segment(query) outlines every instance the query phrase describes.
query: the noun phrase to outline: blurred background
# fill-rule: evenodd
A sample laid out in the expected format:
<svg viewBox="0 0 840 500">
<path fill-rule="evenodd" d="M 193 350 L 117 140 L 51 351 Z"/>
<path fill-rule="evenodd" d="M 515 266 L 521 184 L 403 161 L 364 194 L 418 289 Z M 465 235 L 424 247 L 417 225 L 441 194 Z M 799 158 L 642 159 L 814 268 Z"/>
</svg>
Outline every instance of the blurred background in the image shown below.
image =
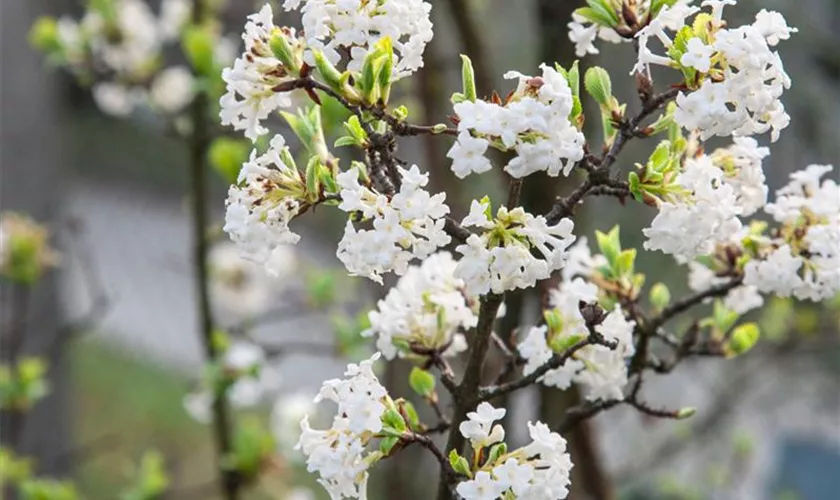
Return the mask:
<svg viewBox="0 0 840 500">
<path fill-rule="evenodd" d="M 171 498 L 216 498 L 212 488 L 214 456 L 210 427 L 198 421 L 190 397 L 202 375 L 203 352 L 199 340 L 190 255 L 186 147 L 149 116 L 115 119 L 99 112 L 87 92 L 60 71 L 50 70 L 25 39 L 30 25 L 40 15 L 77 14 L 81 3 L 71 0 L 3 0 L 0 15 L 0 162 L 0 208 L 26 212 L 50 227 L 62 256 L 60 267 L 40 283 L 35 295 L 24 350 L 57 352 L 50 366 L 50 395 L 34 409 L 21 443 L 36 458 L 43 473 L 75 477 L 85 499 L 113 499 L 145 450 L 161 452 L 174 485 Z M 840 304 L 816 305 L 772 301 L 756 316 L 766 336 L 757 349 L 734 362 L 717 359 L 689 361 L 670 377 L 653 378 L 645 394 L 662 406 L 699 408 L 696 417 L 682 422 L 649 420 L 632 411 L 614 410 L 579 427 L 569 436 L 575 465 L 572 498 L 830 500 L 840 491 Z M 220 326 L 235 329 L 247 323 L 250 334 L 278 346 L 306 343 L 272 357 L 279 384 L 248 415 L 268 423 L 275 399 L 288 406 L 294 394 L 314 395 L 324 379 L 341 374 L 348 357 L 359 360 L 369 342 L 358 342 L 357 315 L 370 309 L 384 290 L 361 279 L 342 278 L 334 250 L 343 223 L 341 213 L 324 210 L 295 225 L 303 239 L 288 255 L 288 273 L 268 282 L 252 276 L 244 290 L 223 280 L 225 268 L 244 273 L 221 242 L 210 261 L 220 273 L 212 297 Z M 582 0 L 432 0 L 436 36 L 426 49 L 425 68 L 399 88 L 395 103 L 406 103 L 418 123 L 439 123 L 450 113 L 448 97 L 459 86 L 460 52 L 472 56 L 480 94 L 511 89 L 500 75 L 511 69 L 531 74 L 541 61 L 570 65 L 575 56 L 565 26 Z M 784 100 L 792 121 L 763 164 L 771 193 L 785 182 L 789 173 L 812 162 L 840 164 L 840 0 L 741 0 L 729 19 L 749 20 L 760 7 L 780 11 L 799 32 L 779 48 L 794 83 Z M 488 175 L 458 183 L 447 167 L 448 139 L 432 138 L 400 143 L 401 155 L 431 172 L 433 192 L 445 190 L 456 217 L 464 213 L 474 195 L 502 193 L 502 180 Z M 583 235 L 621 223 L 624 245 L 641 248 L 641 232 L 653 214 L 641 206 L 622 207 L 613 200 L 593 200 L 581 213 L 575 233 Z M 433 466 L 424 453 L 411 453 L 374 474 L 376 498 L 427 498 L 433 472 L 417 473 L 417 467 Z M 577 395 L 533 388 L 516 395 L 509 420 L 554 419 Z M 620 100 L 634 103 L 630 46 L 602 46 L 602 53 L 580 63 L 607 67 Z M 301 466 L 290 459 L 246 498 L 288 498 L 295 485 L 314 485 Z M 664 255 L 640 252 L 639 266 L 651 282 L 665 281 L 676 296 L 687 289 L 683 272 Z M 528 179 L 523 203 L 539 212 L 577 179 Z M 535 298 L 511 293 L 507 328 L 534 323 L 538 313 Z M 231 33 L 238 33 L 256 2 L 232 1 L 225 21 Z M 618 162 L 625 171 L 648 154 L 653 144 L 636 140 Z M 221 222 L 227 185 L 214 176 L 212 216 Z M 405 385 L 406 367 L 397 362 L 384 377 L 392 384 Z M 244 302 L 262 304 L 263 310 L 241 310 Z M 525 438 L 509 427 L 513 440 Z"/>
</svg>

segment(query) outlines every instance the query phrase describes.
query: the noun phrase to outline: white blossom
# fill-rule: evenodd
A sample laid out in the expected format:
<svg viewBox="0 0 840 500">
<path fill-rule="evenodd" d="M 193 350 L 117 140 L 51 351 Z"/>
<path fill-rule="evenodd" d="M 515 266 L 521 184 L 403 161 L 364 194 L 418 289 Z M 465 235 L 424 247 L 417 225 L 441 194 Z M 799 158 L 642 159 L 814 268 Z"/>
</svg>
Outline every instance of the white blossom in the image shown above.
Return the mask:
<svg viewBox="0 0 840 500">
<path fill-rule="evenodd" d="M 699 37 L 693 37 L 687 43 L 687 50 L 683 55 L 680 61 L 682 65 L 694 68 L 701 72 L 708 72 L 711 65 L 711 58 L 714 53 L 714 48 L 705 44 Z"/>
<path fill-rule="evenodd" d="M 161 3 L 161 10 L 159 22 L 159 31 L 163 40 L 174 40 L 178 38 L 181 30 L 189 19 L 192 12 L 191 4 L 189 0 L 163 0 Z"/>
<path fill-rule="evenodd" d="M 157 75 L 151 85 L 149 93 L 149 98 L 152 105 L 156 108 L 166 113 L 172 114 L 177 113 L 186 107 L 192 100 L 194 93 L 194 79 L 187 66 L 173 66 L 164 70 Z"/>
<path fill-rule="evenodd" d="M 578 16 L 574 16 L 572 21 L 568 23 L 569 33 L 569 39 L 575 44 L 576 57 L 583 57 L 589 54 L 597 54 L 600 53 L 594 43 L 598 36 L 599 26 L 595 24 L 584 25 L 581 21 L 586 21 Z"/>
<path fill-rule="evenodd" d="M 506 488 L 503 483 L 494 479 L 488 471 L 478 471 L 472 479 L 459 483 L 456 488 L 458 495 L 465 500 L 495 500 L 501 497 Z"/>
<path fill-rule="evenodd" d="M 659 212 L 649 227 L 642 231 L 648 239 L 644 244 L 645 249 L 658 250 L 673 255 L 681 263 L 712 252 L 716 243 L 726 241 L 742 227 L 738 216 L 743 212 L 737 202 L 735 191 L 732 186 L 723 182 L 723 171 L 716 167 L 709 156 L 686 159 L 684 172 L 676 179 L 688 194 L 681 200 L 663 202 L 659 207 Z"/>
<path fill-rule="evenodd" d="M 733 144 L 728 147 L 716 150 L 712 155 L 712 160 L 724 173 L 723 181 L 735 189 L 736 202 L 742 211 L 741 216 L 750 216 L 765 206 L 767 200 L 768 188 L 765 182 L 765 177 L 762 167 L 762 160 L 770 154 L 769 149 L 765 147 L 759 147 L 757 141 L 750 137 L 733 137 Z"/>
<path fill-rule="evenodd" d="M 236 130 L 243 130 L 246 137 L 254 141 L 269 131 L 260 123 L 276 110 L 291 107 L 292 99 L 288 92 L 278 92 L 272 89 L 276 86 L 292 79 L 284 65 L 274 55 L 269 46 L 270 39 L 278 30 L 294 50 L 299 50 L 303 42 L 297 38 L 292 28 L 275 28 L 271 6 L 266 3 L 259 12 L 249 16 L 242 37 L 245 42 L 245 49 L 241 56 L 235 60 L 232 67 L 225 68 L 222 73 L 222 78 L 226 84 L 226 92 L 220 99 L 220 116 L 222 125 L 230 125 Z"/>
<path fill-rule="evenodd" d="M 538 422 L 534 424 L 528 422 L 528 428 L 531 440 L 530 444 L 518 449 L 509 451 L 492 463 L 488 463 L 474 474 L 472 479 L 459 483 L 456 489 L 459 496 L 465 500 L 495 500 L 501 498 L 513 498 L 533 500 L 561 500 L 567 497 L 572 465 L 565 439 L 557 433 L 552 432 L 544 423 Z M 482 403 L 479 407 L 478 412 L 470 413 L 470 419 L 466 423 L 472 430 L 473 424 L 485 427 L 504 415 L 504 410 L 497 410 L 487 403 Z M 477 451 L 494 444 L 490 442 L 475 448 Z M 503 437 L 504 431 L 497 425 L 498 433 Z M 473 432 L 461 432 L 468 438 Z"/>
<path fill-rule="evenodd" d="M 232 241 L 237 244 L 243 257 L 266 267 L 269 273 L 277 274 L 281 272 L 282 259 L 273 258 L 275 251 L 286 252 L 277 249 L 283 245 L 295 244 L 300 237 L 289 230 L 288 224 L 300 211 L 300 203 L 289 193 L 302 182 L 300 174 L 293 166 L 287 164 L 282 157 L 288 154 L 283 137 L 277 134 L 271 141 L 269 149 L 263 154 L 258 156 L 256 151 L 252 151 L 249 161 L 243 165 L 239 175 L 238 183 L 231 186 L 228 193 L 224 231 L 228 233 Z"/>
<path fill-rule="evenodd" d="M 484 295 L 491 291 L 495 293 L 533 286 L 538 280 L 545 279 L 553 272 L 563 267 L 566 260 L 566 250 L 574 242 L 573 225 L 571 219 L 563 219 L 553 226 L 549 226 L 544 217 L 530 215 L 520 207 L 510 210 L 500 207 L 492 227 L 488 220 L 482 221 L 478 211 L 483 211 L 482 204 L 472 203 L 470 215 L 463 222 L 467 225 L 479 225 L 487 230 L 481 236 L 473 234 L 455 250 L 462 255 L 455 272 L 456 276 L 464 281 L 467 293 L 473 296 Z M 500 233 L 506 236 L 498 242 Z"/>
<path fill-rule="evenodd" d="M 505 434 L 504 428 L 499 424 L 493 423 L 503 418 L 506 413 L 505 409 L 496 409 L 490 403 L 482 402 L 478 406 L 474 412 L 467 413 L 467 420 L 463 421 L 459 426 L 459 430 L 464 437 L 470 440 L 473 449 L 478 450 L 482 448 L 487 447 L 504 440 Z"/>
<path fill-rule="evenodd" d="M 538 171 L 545 171 L 549 176 L 568 175 L 575 162 L 583 158 L 584 135 L 568 120 L 573 106 L 571 90 L 565 78 L 553 68 L 543 64 L 541 77 L 532 77 L 513 71 L 505 74 L 505 79 L 519 79 L 518 88 L 510 100 L 503 105 L 478 100 L 474 102 L 467 100 L 455 105 L 454 110 L 459 120 L 458 126 L 459 136 L 447 156 L 453 160 L 452 170 L 460 179 L 473 172 L 481 173 L 491 169 L 490 161 L 484 155 L 489 144 L 500 150 L 514 150 L 517 154 L 503 169 L 513 177 L 521 178 Z"/>
<path fill-rule="evenodd" d="M 285 454 L 292 450 L 299 440 L 301 433 L 301 421 L 308 415 L 314 414 L 316 409 L 311 397 L 300 393 L 279 396 L 271 409 L 271 428 L 281 452 Z"/>
<path fill-rule="evenodd" d="M 433 26 L 430 19 L 431 4 L 421 0 L 379 0 L 375 2 L 363 0 L 286 0 L 283 5 L 286 10 L 300 10 L 302 14 L 302 24 L 308 46 L 312 49 L 321 50 L 334 65 L 340 62 L 342 50 L 349 54 L 347 69 L 354 71 L 360 70 L 366 57 L 373 49 L 376 42 L 385 37 L 390 37 L 394 48 L 394 77 L 399 78 L 409 75 L 424 65 L 422 57 L 426 45 L 433 37 Z"/>
<path fill-rule="evenodd" d="M 744 314 L 763 305 L 764 301 L 757 287 L 750 285 L 739 285 L 728 292 L 723 300 L 723 304 L 726 308 L 739 314 Z M 689 270 L 688 283 L 690 289 L 696 292 L 703 292 L 719 285 L 726 283 L 729 279 L 716 276 L 713 270 L 698 262 L 689 262 Z"/>
<path fill-rule="evenodd" d="M 406 353 L 399 345 L 412 344 L 429 349 L 442 349 L 444 355 L 454 355 L 465 350 L 467 346 L 463 333 L 477 324 L 477 315 L 470 303 L 477 305 L 477 301 L 468 301 L 463 291 L 463 281 L 454 277 L 456 263 L 448 252 L 440 252 L 430 256 L 418 266 L 411 266 L 384 298 L 378 302 L 377 309 L 369 313 L 370 328 L 362 333 L 363 336 L 377 336 L 376 346 L 387 360 Z"/>
<path fill-rule="evenodd" d="M 92 94 L 94 101 L 99 109 L 107 114 L 118 117 L 125 117 L 132 113 L 140 100 L 140 95 L 134 91 L 121 84 L 108 82 L 102 82 L 94 85 L 92 89 Z"/>
<path fill-rule="evenodd" d="M 381 419 L 386 410 L 387 392 L 373 372 L 373 365 L 381 357 L 378 353 L 359 364 L 349 364 L 344 379 L 333 379 L 325 381 L 315 401 L 329 400 L 338 404 L 331 428 L 324 430 L 312 429 L 307 415 L 300 421 L 301 435 L 297 447 L 306 457 L 307 471 L 319 473 L 318 482 L 323 485 L 332 498 L 366 498 L 367 471 L 372 462 L 370 452 L 365 448 L 373 435 L 383 430 Z"/>
<path fill-rule="evenodd" d="M 574 382 L 582 387 L 588 399 L 623 399 L 622 391 L 627 381 L 626 359 L 635 353 L 632 335 L 635 323 L 626 319 L 620 308 L 616 307 L 594 328 L 606 341 L 616 343 L 615 349 L 600 345 L 588 345 L 578 350 L 559 367 L 550 370 L 539 379 L 544 385 L 566 389 Z M 562 282 L 557 289 L 552 290 L 550 300 L 553 314 L 559 316 L 562 330 L 550 332 L 548 326 L 532 327 L 518 347 L 519 354 L 527 361 L 522 372 L 527 375 L 551 360 L 556 351 L 560 353 L 577 342 L 585 339 L 591 334 L 580 309 L 580 303 L 592 304 L 597 302 L 598 287 L 579 277 Z"/>
<path fill-rule="evenodd" d="M 221 368 L 226 372 L 235 375 L 235 380 L 231 386 L 226 389 L 225 396 L 232 406 L 236 408 L 250 408 L 261 402 L 266 395 L 277 390 L 280 382 L 280 377 L 276 369 L 266 363 L 266 357 L 262 348 L 254 343 L 243 341 L 238 341 L 231 344 L 225 352 L 221 360 Z M 186 395 L 184 399 L 184 406 L 188 413 L 196 420 L 202 423 L 208 423 L 212 420 L 213 388 L 204 387 L 199 391 Z"/>
<path fill-rule="evenodd" d="M 777 45 L 779 41 L 790 39 L 790 34 L 798 32 L 796 28 L 788 27 L 785 19 L 783 15 L 774 11 L 769 11 L 763 9 L 757 13 L 755 21 L 753 25 L 767 41 L 768 45 L 773 46 Z"/>
<path fill-rule="evenodd" d="M 766 293 L 772 293 L 784 297 L 790 296 L 804 284 L 798 274 L 803 262 L 802 258 L 792 254 L 789 246 L 785 245 L 771 252 L 765 259 L 749 261 L 745 268 L 745 284 L 751 285 Z"/>
<path fill-rule="evenodd" d="M 448 152 L 446 156 L 452 160 L 452 170 L 458 178 L 462 179 L 471 173 L 482 173 L 492 169 L 492 165 L 489 159 L 484 155 L 490 143 L 486 139 L 478 137 L 473 137 L 467 130 L 460 133 L 456 142 Z"/>
<path fill-rule="evenodd" d="M 357 229 L 351 221 L 346 222 L 344 235 L 338 247 L 337 256 L 352 275 L 364 276 L 381 284 L 383 273 L 392 272 L 401 275 L 407 271 L 409 262 L 415 258 L 424 259 L 451 241 L 451 237 L 444 231 L 445 215 L 449 213 L 449 208 L 445 203 L 445 193 L 431 195 L 423 188 L 428 182 L 428 174 L 421 174 L 416 165 L 407 170 L 399 167 L 402 180 L 400 190 L 389 200 L 386 196 L 358 183 L 358 170 L 352 169 L 338 175 L 337 180 L 340 187 L 341 203 L 338 208 L 348 212 L 359 212 L 365 219 L 372 219 L 372 229 Z"/>
<path fill-rule="evenodd" d="M 765 207 L 765 211 L 784 227 L 778 236 L 770 241 L 769 248 L 748 263 L 745 269 L 745 283 L 755 285 L 761 292 L 787 296 L 792 295 L 799 299 L 818 301 L 832 297 L 840 291 L 840 187 L 834 179 L 819 180 L 826 174 L 832 171 L 833 167 L 826 165 L 810 165 L 806 169 L 792 174 L 790 182 L 776 193 L 776 200 Z"/>
<path fill-rule="evenodd" d="M 674 116 L 677 123 L 689 130 L 699 130 L 703 140 L 716 135 L 753 135 L 772 131 L 771 138 L 775 142 L 781 130 L 787 126 L 789 119 L 780 100 L 781 95 L 791 84 L 790 79 L 785 72 L 778 54 L 771 49 L 779 40 L 787 38 L 793 30 L 788 28 L 779 14 L 762 11 L 752 25 L 746 25 L 735 28 L 712 29 L 710 46 L 721 61 L 721 76 L 715 79 L 705 79 L 698 90 L 690 94 L 680 93 L 677 99 L 678 108 Z M 702 71 L 706 66 L 708 49 L 697 44 L 690 47 L 696 38 L 689 41 L 690 52 L 683 56 L 683 64 L 691 65 Z M 715 18 L 719 16 L 724 2 L 707 2 L 703 5 L 712 5 Z"/>
<path fill-rule="evenodd" d="M 271 304 L 272 297 L 279 288 L 290 280 L 296 269 L 296 258 L 292 247 L 286 246 L 277 247 L 272 253 L 270 265 L 276 276 L 268 276 L 262 268 L 247 260 L 243 259 L 238 248 L 233 243 L 221 243 L 213 246 L 208 256 L 208 265 L 210 273 L 209 285 L 210 295 L 214 306 L 238 316 L 254 316 L 267 310 Z"/>
</svg>

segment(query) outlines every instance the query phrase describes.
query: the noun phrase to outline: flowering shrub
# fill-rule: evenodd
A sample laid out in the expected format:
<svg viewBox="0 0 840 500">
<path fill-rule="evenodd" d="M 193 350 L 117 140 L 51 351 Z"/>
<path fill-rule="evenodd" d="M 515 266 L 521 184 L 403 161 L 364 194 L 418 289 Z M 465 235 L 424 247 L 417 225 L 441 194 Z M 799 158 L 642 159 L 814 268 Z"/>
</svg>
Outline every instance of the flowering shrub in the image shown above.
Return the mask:
<svg viewBox="0 0 840 500">
<path fill-rule="evenodd" d="M 335 207 L 347 217 L 336 255 L 348 273 L 382 285 L 390 274 L 397 281 L 371 313 L 361 335 L 375 338 L 376 355 L 348 367 L 344 379 L 326 380 L 315 401 L 332 400 L 338 406 L 329 427 L 320 431 L 303 415 L 297 448 L 332 498 L 366 498 L 369 472 L 407 446 L 420 445 L 440 463 L 440 498 L 489 499 L 565 499 L 572 465 L 562 433 L 598 413 L 623 404 L 656 418 L 688 419 L 695 410 L 655 408 L 639 396 L 647 370 L 669 373 L 681 360 L 694 355 L 733 357 L 748 352 L 760 338 L 758 326 L 741 319 L 771 295 L 819 302 L 840 293 L 840 185 L 826 177 L 833 167 L 814 165 L 795 173 L 769 204 L 762 163 L 771 151 L 757 142 L 767 131 L 774 142 L 790 123 L 781 98 L 791 83 L 775 47 L 796 32 L 779 13 L 761 10 L 750 25 L 732 26 L 723 16 L 736 0 L 592 0 L 576 11 L 568 27 L 579 57 L 599 53 L 595 41 L 633 44 L 639 57 L 631 69 L 640 103 L 623 103 L 612 93 L 612 78 L 603 68 L 591 67 L 582 74 L 577 61 L 547 62 L 526 72 L 510 71 L 503 76 L 517 83 L 511 92 L 479 96 L 469 56 L 462 56 L 462 88 L 451 95 L 451 124 L 415 125 L 406 107 L 392 104 L 392 87 L 422 67 L 424 47 L 432 39 L 431 6 L 422 0 L 285 0 L 283 9 L 300 13 L 301 28 L 276 25 L 270 4 L 248 17 L 242 35 L 244 50 L 233 59 L 217 26 L 175 0 L 166 1 L 158 19 L 136 0 L 115 0 L 91 9 L 81 23 L 39 21 L 32 39 L 56 61 L 93 85 L 97 103 L 111 114 L 127 114 L 141 101 L 165 113 L 177 113 L 189 102 L 202 109 L 193 94 L 218 99 L 220 123 L 247 138 L 250 156 L 223 142 L 213 144 L 230 182 L 224 229 L 243 256 L 274 274 L 289 275 L 281 255 L 301 239 L 292 229 L 315 206 Z M 618 228 L 595 234 L 596 249 L 574 224 L 575 210 L 589 198 L 598 194 L 648 205 L 652 221 L 644 230 L 644 249 L 668 255 L 687 268 L 690 294 L 674 300 L 661 282 L 645 289 L 645 276 L 636 269 L 637 249 L 622 247 Z M 188 405 L 203 418 L 223 427 L 224 402 L 249 405 L 270 385 L 260 349 L 248 344 L 216 345 L 205 331 L 216 377 Z M 503 174 L 511 186 L 507 200 L 471 199 L 467 217 L 452 219 L 446 193 L 430 193 L 428 165 L 407 165 L 396 156 L 396 138 L 424 135 L 447 142 L 451 171 L 458 177 Z M 566 415 L 558 428 L 528 423 L 530 444 L 512 451 L 504 443 L 503 410 L 487 402 L 534 384 L 581 389 L 585 400 Z M 414 391 L 435 410 L 440 422 L 424 423 L 408 400 L 390 395 L 373 371 L 379 359 L 405 358 L 416 364 L 409 381 Z M 541 321 L 509 339 L 495 320 L 504 315 L 506 291 L 539 287 L 547 298 Z M 520 204 L 519 191 L 535 172 L 585 178 L 545 213 L 530 213 Z M 159 67 L 161 43 L 179 32 L 192 75 Z M 616 162 L 628 141 L 659 138 L 646 161 L 625 172 Z M 320 112 L 330 102 L 346 109 L 345 134 L 329 147 Z M 713 314 L 695 318 L 693 330 L 678 338 L 665 325 L 707 301 L 713 303 Z M 506 356 L 507 372 L 490 383 L 483 368 L 492 344 Z M 282 134 L 272 132 L 277 111 L 304 148 L 295 158 Z M 602 144 L 584 134 L 584 117 L 601 117 Z M 730 145 L 708 152 L 703 143 L 715 135 L 732 140 Z M 667 86 L 653 82 L 651 64 L 670 70 Z M 260 469 L 256 465 L 225 483 L 229 499 L 242 484 L 241 474 Z M 670 360 L 651 356 L 652 342 L 672 351 Z M 290 433 L 286 414 L 278 410 L 276 428 Z M 598 106 L 585 110 L 582 93 L 590 95 Z M 436 432 L 449 435 L 442 449 L 434 438 Z M 253 459 L 229 463 L 264 463 L 260 450 Z M 773 220 L 749 219 L 763 211 Z M 504 162 L 488 150 L 507 153 Z M 120 31 L 117 43 L 106 30 Z M 295 403 L 295 416 L 308 407 Z M 340 158 L 336 149 L 352 148 Z"/>
</svg>

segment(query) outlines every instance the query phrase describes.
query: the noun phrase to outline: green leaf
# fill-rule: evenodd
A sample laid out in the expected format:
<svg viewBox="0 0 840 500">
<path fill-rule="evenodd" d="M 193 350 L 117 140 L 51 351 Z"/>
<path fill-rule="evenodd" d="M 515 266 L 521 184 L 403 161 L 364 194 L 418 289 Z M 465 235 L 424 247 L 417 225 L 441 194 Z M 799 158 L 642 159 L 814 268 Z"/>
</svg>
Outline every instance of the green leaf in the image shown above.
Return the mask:
<svg viewBox="0 0 840 500">
<path fill-rule="evenodd" d="M 378 70 L 377 81 L 380 102 L 386 105 L 389 100 L 391 90 L 393 71 L 393 48 L 391 38 L 386 36 L 379 40 L 375 46 L 377 51 L 381 51 L 383 55 L 380 59 L 380 66 Z"/>
<path fill-rule="evenodd" d="M 673 6 L 677 0 L 651 0 L 649 10 L 651 19 L 655 18 L 659 13 L 664 6 Z"/>
<path fill-rule="evenodd" d="M 248 159 L 250 147 L 246 141 L 225 137 L 218 137 L 209 145 L 207 156 L 208 162 L 215 171 L 229 184 L 236 184 L 241 167 Z"/>
<path fill-rule="evenodd" d="M 451 94 L 450 100 L 451 104 L 455 105 L 456 104 L 463 102 L 467 100 L 466 96 L 462 93 L 458 92 Z"/>
<path fill-rule="evenodd" d="M 390 435 L 399 436 L 403 434 L 407 429 L 406 423 L 401 415 L 393 408 L 388 408 L 383 414 L 381 418 L 383 425 L 383 431 Z"/>
<path fill-rule="evenodd" d="M 587 5 L 591 8 L 594 9 L 607 16 L 616 24 L 620 22 L 618 15 L 615 8 L 610 2 L 610 0 L 586 0 Z"/>
<path fill-rule="evenodd" d="M 571 90 L 573 96 L 580 96 L 580 82 L 579 65 L 579 61 L 576 59 L 567 73 L 567 80 Z"/>
<path fill-rule="evenodd" d="M 657 310 L 662 310 L 671 302 L 671 295 L 667 286 L 662 283 L 655 283 L 650 291 L 649 298 L 652 306 Z"/>
<path fill-rule="evenodd" d="M 130 489 L 121 494 L 121 500 L 157 500 L 162 495 L 169 485 L 169 479 L 166 474 L 163 457 L 159 452 L 153 451 L 147 451 L 143 456 L 135 478 L 134 483 Z"/>
<path fill-rule="evenodd" d="M 756 323 L 745 323 L 735 328 L 729 341 L 727 347 L 728 352 L 735 356 L 744 354 L 754 347 L 760 337 L 760 329 Z"/>
<path fill-rule="evenodd" d="M 327 60 L 322 51 L 314 51 L 314 55 L 316 68 L 323 79 L 331 88 L 337 92 L 341 93 L 343 88 L 342 75 L 329 60 Z"/>
<path fill-rule="evenodd" d="M 740 315 L 736 312 L 726 308 L 721 300 L 715 300 L 713 308 L 713 315 L 714 323 L 720 332 L 727 332 L 737 321 Z"/>
<path fill-rule="evenodd" d="M 214 64 L 215 42 L 214 37 L 206 27 L 197 25 L 189 25 L 184 29 L 181 40 L 182 50 L 192 67 L 200 74 L 206 76 L 214 76 Z"/>
<path fill-rule="evenodd" d="M 468 100 L 472 102 L 475 102 L 477 98 L 477 93 L 473 66 L 471 60 L 468 56 L 461 54 L 462 64 L 462 78 L 463 100 Z"/>
<path fill-rule="evenodd" d="M 409 376 L 409 383 L 411 388 L 419 395 L 427 398 L 432 396 L 434 393 L 436 381 L 434 376 L 427 371 L 415 366 L 412 369 Z"/>
<path fill-rule="evenodd" d="M 320 113 L 320 106 L 313 105 L 304 110 L 299 110 L 297 115 L 281 111 L 281 114 L 288 123 L 303 145 L 310 154 L 316 155 L 323 161 L 329 160 L 329 153 L 326 147 Z"/>
<path fill-rule="evenodd" d="M 28 35 L 28 41 L 33 47 L 48 54 L 54 52 L 61 50 L 61 42 L 59 36 L 58 24 L 55 18 L 48 16 L 42 16 L 37 19 L 30 28 Z"/>
<path fill-rule="evenodd" d="M 395 436 L 390 436 L 383 438 L 380 442 L 379 450 L 386 456 L 390 453 L 396 444 L 400 442 L 400 438 Z"/>
<path fill-rule="evenodd" d="M 615 272 L 617 276 L 628 276 L 634 274 L 634 264 L 637 252 L 636 249 L 628 249 L 620 252 L 615 264 Z"/>
<path fill-rule="evenodd" d="M 596 238 L 600 251 L 606 258 L 611 268 L 615 269 L 617 260 L 621 249 L 620 241 L 619 226 L 616 225 L 606 234 L 600 231 L 596 231 Z"/>
<path fill-rule="evenodd" d="M 584 82 L 584 86 L 587 92 L 603 107 L 609 107 L 612 96 L 611 81 L 609 75 L 605 69 L 597 66 L 588 69 L 585 74 Z"/>
<path fill-rule="evenodd" d="M 408 419 L 408 424 L 410 429 L 418 429 L 420 424 L 419 416 L 417 412 L 415 407 L 412 402 L 405 400 L 400 400 L 399 403 L 405 415 Z"/>
<path fill-rule="evenodd" d="M 575 10 L 574 14 L 584 18 L 591 22 L 600 26 L 608 27 L 610 28 L 618 24 L 614 22 L 611 16 L 599 10 L 589 7 L 583 7 Z"/>
<path fill-rule="evenodd" d="M 564 321 L 563 323 L 562 315 L 559 310 L 555 309 L 548 309 L 544 311 L 543 315 L 550 334 L 556 334 L 562 332 Z"/>
<path fill-rule="evenodd" d="M 635 199 L 640 202 L 644 202 L 643 190 L 640 179 L 637 173 L 630 171 L 628 178 L 629 190 Z"/>
<path fill-rule="evenodd" d="M 358 142 L 353 137 L 347 136 L 342 136 L 335 141 L 334 146 L 336 148 L 348 146 L 359 146 Z"/>
<path fill-rule="evenodd" d="M 320 198 L 320 192 L 321 188 L 320 181 L 320 172 L 321 168 L 320 159 L 316 156 L 312 156 L 308 164 L 305 173 L 305 177 L 307 198 L 314 201 Z"/>
<path fill-rule="evenodd" d="M 297 57 L 289 44 L 285 34 L 279 30 L 275 30 L 269 41 L 269 47 L 276 58 L 281 61 L 286 70 L 293 75 L 298 75 L 303 61 Z M 316 62 L 317 60 L 317 52 L 316 54 Z"/>
<path fill-rule="evenodd" d="M 499 460 L 499 458 L 507 453 L 507 446 L 504 442 L 493 445 L 491 448 L 485 464 L 496 464 Z"/>
<path fill-rule="evenodd" d="M 362 127 L 359 119 L 357 115 L 353 115 L 347 119 L 344 123 L 344 127 L 348 134 L 355 139 L 357 144 L 361 145 L 365 144 L 368 140 L 367 134 Z"/>
<path fill-rule="evenodd" d="M 676 418 L 680 420 L 686 419 L 691 417 L 692 416 L 696 413 L 696 408 L 690 407 L 684 407 L 686 408 L 681 408 L 677 413 Z"/>
<path fill-rule="evenodd" d="M 453 449 L 449 455 L 449 462 L 453 470 L 457 473 L 467 477 L 472 477 L 472 475 L 468 461 L 464 457 L 460 456 L 457 450 Z"/>
<path fill-rule="evenodd" d="M 305 275 L 305 283 L 308 300 L 311 306 L 317 309 L 323 308 L 331 304 L 335 301 L 335 290 L 336 286 L 335 277 L 332 272 L 324 270 L 313 270 Z"/>
</svg>

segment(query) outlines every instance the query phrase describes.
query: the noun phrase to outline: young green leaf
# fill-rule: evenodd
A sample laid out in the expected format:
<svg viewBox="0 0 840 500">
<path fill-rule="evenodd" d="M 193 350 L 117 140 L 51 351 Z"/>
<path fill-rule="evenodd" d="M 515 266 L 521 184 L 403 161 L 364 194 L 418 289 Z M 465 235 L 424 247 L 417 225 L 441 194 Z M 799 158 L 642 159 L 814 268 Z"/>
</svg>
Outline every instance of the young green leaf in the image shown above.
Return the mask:
<svg viewBox="0 0 840 500">
<path fill-rule="evenodd" d="M 587 92 L 603 107 L 609 107 L 612 95 L 611 82 L 609 75 L 605 69 L 597 66 L 588 69 L 585 74 L 584 81 L 584 86 Z"/>
<path fill-rule="evenodd" d="M 431 397 L 434 393 L 436 380 L 433 375 L 427 371 L 415 366 L 412 369 L 409 376 L 409 383 L 412 389 L 419 395 L 425 397 Z"/>
<path fill-rule="evenodd" d="M 461 54 L 462 64 L 462 79 L 463 99 L 475 102 L 477 98 L 476 86 L 473 66 L 471 60 L 468 56 Z"/>
</svg>

